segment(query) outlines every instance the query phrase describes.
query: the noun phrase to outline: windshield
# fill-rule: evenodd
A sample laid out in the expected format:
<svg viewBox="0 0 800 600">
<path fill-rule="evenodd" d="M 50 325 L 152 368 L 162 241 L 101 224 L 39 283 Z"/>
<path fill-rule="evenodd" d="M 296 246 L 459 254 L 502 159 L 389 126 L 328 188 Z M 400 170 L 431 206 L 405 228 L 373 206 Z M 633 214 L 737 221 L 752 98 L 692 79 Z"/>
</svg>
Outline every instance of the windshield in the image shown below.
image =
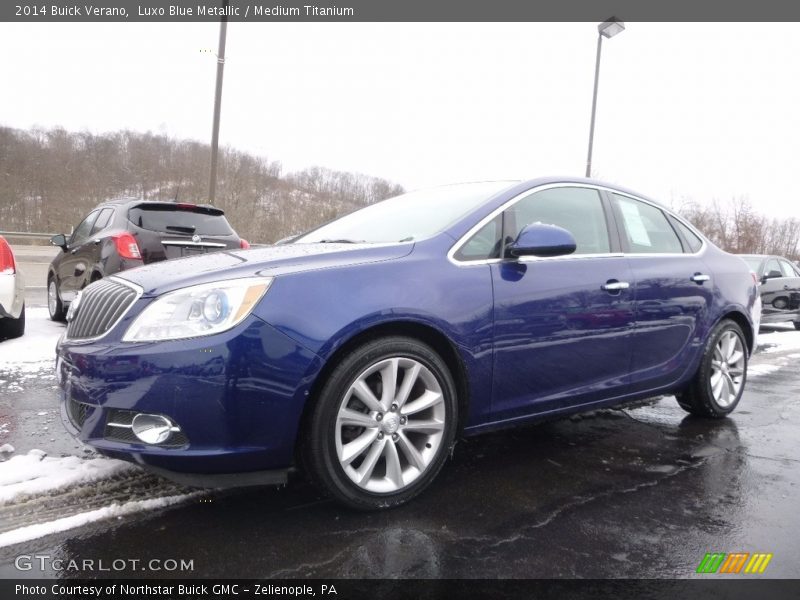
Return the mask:
<svg viewBox="0 0 800 600">
<path fill-rule="evenodd" d="M 763 259 L 762 257 L 742 257 L 744 261 L 753 272 L 758 273 L 760 265 Z"/>
<path fill-rule="evenodd" d="M 508 187 L 514 182 L 504 181 L 452 185 L 412 192 L 385 200 L 344 216 L 300 237 L 292 243 L 342 242 L 368 242 L 372 243 L 409 241 L 423 239 L 441 231 L 474 209 L 496 193 Z"/>
</svg>

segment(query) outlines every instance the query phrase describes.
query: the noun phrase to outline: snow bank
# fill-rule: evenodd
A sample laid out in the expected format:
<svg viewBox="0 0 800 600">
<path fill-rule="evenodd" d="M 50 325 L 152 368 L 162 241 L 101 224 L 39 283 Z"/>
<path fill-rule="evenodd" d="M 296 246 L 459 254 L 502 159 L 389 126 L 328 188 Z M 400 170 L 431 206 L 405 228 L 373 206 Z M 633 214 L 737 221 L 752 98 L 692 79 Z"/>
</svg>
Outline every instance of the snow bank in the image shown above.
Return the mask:
<svg viewBox="0 0 800 600">
<path fill-rule="evenodd" d="M 91 511 L 74 515 L 53 521 L 26 526 L 0 534 L 0 547 L 13 545 L 85 525 L 94 522 L 115 517 L 119 517 L 142 511 L 158 509 L 181 503 L 201 495 L 201 491 L 193 493 L 142 500 L 133 501 L 121 504 L 116 503 Z"/>
<path fill-rule="evenodd" d="M 48 457 L 42 450 L 31 450 L 27 454 L 14 456 L 4 462 L 0 462 L 0 505 L 6 504 L 19 496 L 39 494 L 78 484 L 96 481 L 133 470 L 135 466 L 127 462 L 105 458 L 83 459 L 77 456 L 69 456 L 60 458 Z"/>
</svg>

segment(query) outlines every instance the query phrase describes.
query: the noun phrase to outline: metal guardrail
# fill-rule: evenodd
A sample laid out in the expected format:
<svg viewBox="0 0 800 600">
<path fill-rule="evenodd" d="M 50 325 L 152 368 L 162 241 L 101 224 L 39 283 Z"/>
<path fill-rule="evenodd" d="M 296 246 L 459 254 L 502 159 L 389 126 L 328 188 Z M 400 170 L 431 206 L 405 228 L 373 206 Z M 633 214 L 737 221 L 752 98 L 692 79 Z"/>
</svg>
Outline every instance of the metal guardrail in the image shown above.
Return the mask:
<svg viewBox="0 0 800 600">
<path fill-rule="evenodd" d="M 50 233 L 22 232 L 4 231 L 0 231 L 0 236 L 14 238 L 19 238 L 36 239 L 48 241 L 56 234 Z M 270 244 L 251 243 L 251 247 L 254 248 L 267 247 L 272 245 Z"/>
<path fill-rule="evenodd" d="M 56 234 L 48 233 L 22 232 L 4 231 L 0 231 L 0 236 L 7 237 L 21 238 L 34 239 L 48 240 Z"/>
</svg>

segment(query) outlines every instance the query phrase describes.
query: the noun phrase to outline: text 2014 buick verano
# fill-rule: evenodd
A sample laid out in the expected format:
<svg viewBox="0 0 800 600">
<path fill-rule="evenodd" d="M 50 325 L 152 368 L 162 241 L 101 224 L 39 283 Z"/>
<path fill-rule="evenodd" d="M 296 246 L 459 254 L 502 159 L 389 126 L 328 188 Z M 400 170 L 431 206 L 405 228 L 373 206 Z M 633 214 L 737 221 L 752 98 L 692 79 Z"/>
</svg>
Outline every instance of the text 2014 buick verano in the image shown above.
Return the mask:
<svg viewBox="0 0 800 600">
<path fill-rule="evenodd" d="M 683 408 L 699 416 L 722 417 L 734 410 L 742 395 L 758 322 L 758 292 L 750 271 L 741 260 L 720 250 L 684 221 L 656 203 L 630 191 L 589 180 L 549 178 L 523 182 L 474 183 L 409 193 L 359 210 L 281 246 L 245 251 L 226 251 L 150 265 L 117 274 L 87 287 L 70 309 L 67 329 L 56 350 L 65 424 L 79 439 L 107 455 L 129 460 L 180 481 L 211 486 L 283 482 L 288 469 L 298 462 L 321 488 L 346 505 L 368 509 L 402 504 L 426 488 L 440 471 L 457 436 L 673 392 Z"/>
</svg>

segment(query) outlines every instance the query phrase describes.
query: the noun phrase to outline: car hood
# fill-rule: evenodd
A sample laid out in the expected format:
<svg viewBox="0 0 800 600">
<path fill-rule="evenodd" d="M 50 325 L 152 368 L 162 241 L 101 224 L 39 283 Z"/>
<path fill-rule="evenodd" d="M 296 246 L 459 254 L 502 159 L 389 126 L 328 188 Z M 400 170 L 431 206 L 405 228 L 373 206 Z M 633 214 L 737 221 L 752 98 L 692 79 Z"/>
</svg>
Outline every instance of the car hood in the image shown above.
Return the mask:
<svg viewBox="0 0 800 600">
<path fill-rule="evenodd" d="M 320 243 L 316 244 L 292 244 L 244 250 L 222 251 L 191 257 L 164 261 L 118 273 L 114 276 L 126 280 L 142 287 L 145 296 L 159 295 L 180 288 L 209 282 L 257 275 L 268 276 L 277 276 L 304 271 L 379 262 L 400 258 L 409 254 L 414 247 L 414 243 L 392 244 L 352 244 Z"/>
</svg>

